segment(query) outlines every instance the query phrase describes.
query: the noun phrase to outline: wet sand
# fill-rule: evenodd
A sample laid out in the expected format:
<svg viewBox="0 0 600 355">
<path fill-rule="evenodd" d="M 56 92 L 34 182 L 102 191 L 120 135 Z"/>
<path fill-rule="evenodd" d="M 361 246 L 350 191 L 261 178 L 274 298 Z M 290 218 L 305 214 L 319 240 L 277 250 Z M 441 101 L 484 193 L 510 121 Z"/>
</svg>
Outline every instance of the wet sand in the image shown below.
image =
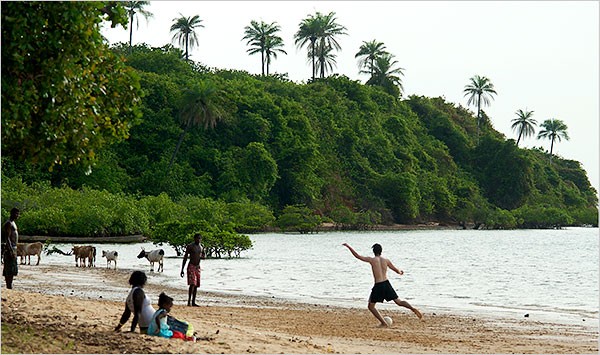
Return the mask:
<svg viewBox="0 0 600 355">
<path fill-rule="evenodd" d="M 403 309 L 384 311 L 394 319 L 394 326 L 386 329 L 377 328 L 377 320 L 365 309 L 327 307 L 291 302 L 279 299 L 224 295 L 199 291 L 200 307 L 186 307 L 187 288 L 183 279 L 181 289 L 171 289 L 152 283 L 152 277 L 145 289 L 154 303 L 162 290 L 176 299 L 171 314 L 193 324 L 198 336 L 198 342 L 185 342 L 178 339 L 165 339 L 132 333 L 111 331 L 118 322 L 124 307 L 124 300 L 129 288 L 127 282 L 130 272 L 125 270 L 108 270 L 103 267 L 91 268 L 40 265 L 36 266 L 21 266 L 13 290 L 7 290 L 2 282 L 2 353 L 266 353 L 350 353 L 354 354 L 417 353 L 598 353 L 598 324 L 574 325 L 541 322 L 525 318 L 520 319 L 454 314 L 437 314 L 421 309 L 425 317 L 420 321 L 410 311 Z M 129 323 L 122 328 L 129 330 Z"/>
</svg>

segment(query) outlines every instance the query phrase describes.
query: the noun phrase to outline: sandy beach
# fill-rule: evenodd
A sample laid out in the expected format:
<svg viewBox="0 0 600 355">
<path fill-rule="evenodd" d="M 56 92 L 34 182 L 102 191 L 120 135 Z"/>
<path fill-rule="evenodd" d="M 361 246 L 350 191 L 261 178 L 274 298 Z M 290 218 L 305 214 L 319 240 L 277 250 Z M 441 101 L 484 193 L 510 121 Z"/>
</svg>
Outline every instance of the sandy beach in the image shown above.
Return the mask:
<svg viewBox="0 0 600 355">
<path fill-rule="evenodd" d="M 165 339 L 127 332 L 129 323 L 118 333 L 113 332 L 124 307 L 124 300 L 129 288 L 127 282 L 130 270 L 108 270 L 102 267 L 82 269 L 71 266 L 66 267 L 42 265 L 38 266 L 21 266 L 13 291 L 2 286 L 2 353 L 237 353 L 261 353 L 265 354 L 296 353 L 306 354 L 319 353 L 367 354 L 406 353 L 598 353 L 598 323 L 575 325 L 548 323 L 526 318 L 519 319 L 455 314 L 439 314 L 423 309 L 424 318 L 421 322 L 410 311 L 400 308 L 384 312 L 394 318 L 394 326 L 386 329 L 377 328 L 377 322 L 366 309 L 328 307 L 290 302 L 285 300 L 199 292 L 201 307 L 194 308 L 185 306 L 188 290 L 183 279 L 181 289 L 171 289 L 152 283 L 152 277 L 145 289 L 155 304 L 159 293 L 163 291 L 175 298 L 175 305 L 171 313 L 176 317 L 191 322 L 197 333 L 197 342 L 185 342 L 178 339 Z"/>
</svg>

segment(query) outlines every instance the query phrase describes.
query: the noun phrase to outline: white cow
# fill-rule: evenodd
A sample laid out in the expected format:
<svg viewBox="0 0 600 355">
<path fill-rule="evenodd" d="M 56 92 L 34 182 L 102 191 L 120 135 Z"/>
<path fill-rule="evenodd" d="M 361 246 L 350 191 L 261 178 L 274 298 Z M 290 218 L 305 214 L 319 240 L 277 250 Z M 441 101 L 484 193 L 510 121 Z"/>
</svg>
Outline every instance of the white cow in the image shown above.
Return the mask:
<svg viewBox="0 0 600 355">
<path fill-rule="evenodd" d="M 151 270 L 153 273 L 154 269 L 154 263 L 158 261 L 158 267 L 157 272 L 162 272 L 163 270 L 163 263 L 164 251 L 163 249 L 159 249 L 153 250 L 149 252 L 146 252 L 142 246 L 142 250 L 137 257 L 140 259 L 144 257 L 148 259 L 151 265 Z"/>
<path fill-rule="evenodd" d="M 105 257 L 107 261 L 107 267 L 108 269 L 111 262 L 114 262 L 114 269 L 116 269 L 117 265 L 118 252 L 116 251 L 107 251 L 103 250 L 102 253 L 102 257 Z"/>
</svg>

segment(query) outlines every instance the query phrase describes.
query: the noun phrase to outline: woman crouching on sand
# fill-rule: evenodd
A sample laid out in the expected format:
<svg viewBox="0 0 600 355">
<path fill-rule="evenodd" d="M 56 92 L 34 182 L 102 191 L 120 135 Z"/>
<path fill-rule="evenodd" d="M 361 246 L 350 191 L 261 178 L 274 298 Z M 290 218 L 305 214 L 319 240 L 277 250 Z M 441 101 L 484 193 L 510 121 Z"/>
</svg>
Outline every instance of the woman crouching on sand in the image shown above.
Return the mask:
<svg viewBox="0 0 600 355">
<path fill-rule="evenodd" d="M 149 299 L 145 294 L 143 288 L 147 281 L 147 275 L 142 271 L 134 271 L 130 277 L 129 282 L 132 287 L 126 299 L 125 305 L 125 309 L 121 317 L 119 324 L 115 327 L 115 331 L 119 331 L 123 325 L 127 322 L 132 312 L 133 316 L 130 332 L 134 332 L 137 325 L 139 324 L 141 334 L 146 334 L 154 313 L 155 311 Z"/>
</svg>

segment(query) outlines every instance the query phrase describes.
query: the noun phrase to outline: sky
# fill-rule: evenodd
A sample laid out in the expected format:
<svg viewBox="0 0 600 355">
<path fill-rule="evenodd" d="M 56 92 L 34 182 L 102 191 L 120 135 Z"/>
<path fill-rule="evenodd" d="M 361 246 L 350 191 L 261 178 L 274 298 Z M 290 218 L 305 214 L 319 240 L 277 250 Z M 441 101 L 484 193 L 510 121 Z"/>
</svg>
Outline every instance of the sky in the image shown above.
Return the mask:
<svg viewBox="0 0 600 355">
<path fill-rule="evenodd" d="M 311 65 L 307 60 L 307 48 L 298 49 L 294 43 L 294 35 L 303 19 L 318 12 L 325 14 L 334 12 L 337 23 L 345 27 L 348 34 L 337 38 L 341 46 L 333 72 L 364 83 L 369 77 L 360 73 L 355 56 L 363 42 L 374 40 L 383 42 L 403 70 L 404 98 L 413 95 L 445 98 L 447 102 L 468 106 L 463 91 L 472 76 L 477 75 L 489 77 L 497 93 L 490 106 L 483 108 L 495 129 L 509 138 L 517 139 L 517 133 L 510 128 L 517 109 L 534 111 L 533 117 L 539 124 L 548 119 L 561 119 L 567 126 L 570 139 L 555 143 L 554 153 L 564 158 L 580 161 L 592 185 L 599 191 L 600 82 L 599 33 L 600 2 L 596 1 L 193 1 L 152 1 L 146 9 L 154 15 L 146 21 L 142 16 L 134 25 L 133 42 L 158 47 L 171 43 L 178 46 L 169 30 L 175 17 L 199 15 L 204 27 L 196 29 L 199 45 L 190 52 L 190 58 L 209 67 L 243 70 L 253 74 L 261 74 L 260 55 L 248 55 L 243 29 L 253 21 L 277 22 L 287 55 L 283 54 L 272 60 L 269 72 L 285 74 L 296 83 L 306 82 L 311 77 Z M 119 27 L 112 29 L 107 24 L 101 31 L 111 44 L 129 41 L 129 30 Z M 537 135 L 521 140 L 520 146 L 550 148 L 550 140 L 536 140 Z"/>
</svg>

